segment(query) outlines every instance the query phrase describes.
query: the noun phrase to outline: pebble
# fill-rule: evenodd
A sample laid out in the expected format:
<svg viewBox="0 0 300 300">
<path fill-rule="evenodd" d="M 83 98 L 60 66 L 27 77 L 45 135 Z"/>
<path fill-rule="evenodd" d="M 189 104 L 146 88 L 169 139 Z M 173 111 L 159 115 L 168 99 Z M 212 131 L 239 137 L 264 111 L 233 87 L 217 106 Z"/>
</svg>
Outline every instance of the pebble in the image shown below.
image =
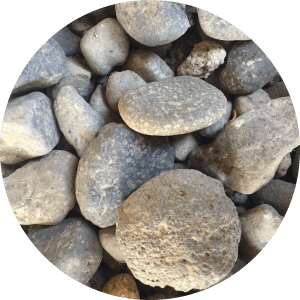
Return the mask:
<svg viewBox="0 0 300 300">
<path fill-rule="evenodd" d="M 101 291 L 107 281 L 106 279 L 106 275 L 103 266 L 102 268 L 102 264 L 101 263 L 99 267 L 93 276 L 90 280 L 87 285 L 92 288 L 96 290 Z"/>
<path fill-rule="evenodd" d="M 94 139 L 80 161 L 77 173 L 76 184 L 76 194 L 78 203 L 81 211 L 85 218 L 100 227 L 105 228 L 116 224 L 116 214 L 125 199 L 135 190 L 147 181 L 165 171 L 173 169 L 175 157 L 175 150 L 168 138 L 144 136 L 130 129 L 124 124 L 120 124 L 110 123 L 101 128 L 96 139 Z"/>
<path fill-rule="evenodd" d="M 182 161 L 180 162 L 186 161 L 190 152 L 194 149 L 199 146 L 200 138 L 200 137 L 195 134 L 191 133 L 190 133 L 182 135 L 172 136 L 172 141 L 175 148 L 176 157 L 177 161 Z"/>
<path fill-rule="evenodd" d="M 223 186 L 220 182 L 205 175 L 195 170 L 173 170 L 162 174 L 148 181 L 128 197 L 117 214 L 117 226 L 116 233 L 119 244 L 128 266 L 136 278 L 143 283 L 152 286 L 158 286 L 162 288 L 168 285 L 179 291 L 186 292 L 194 288 L 205 289 L 215 284 L 229 273 L 238 257 L 238 246 L 241 234 L 240 222 L 233 202 L 226 196 Z"/>
<path fill-rule="evenodd" d="M 120 98 L 127 90 L 136 88 L 142 85 L 146 84 L 146 82 L 138 75 L 135 72 L 128 70 L 126 71 L 120 72 L 116 72 L 110 75 L 110 76 L 107 82 L 106 89 L 106 94 L 107 100 L 110 106 L 114 111 L 118 113 L 118 103 Z"/>
<path fill-rule="evenodd" d="M 63 220 L 76 203 L 75 191 L 75 180 L 78 163 L 78 158 L 68 152 L 55 150 L 47 155 L 37 159 L 32 160 L 9 176 L 4 179 L 4 183 L 8 199 L 18 221 L 22 225 L 40 224 L 43 225 L 53 225 Z"/>
<path fill-rule="evenodd" d="M 6 164 L 2 162 L 1 163 L 1 167 L 2 177 L 5 178 L 12 174 L 18 169 L 25 165 L 28 161 L 27 160 L 16 164 Z"/>
<path fill-rule="evenodd" d="M 243 194 L 252 194 L 269 182 L 274 176 L 277 169 L 284 156 L 300 144 L 299 134 L 295 112 L 290 97 L 269 101 L 264 107 L 259 109 L 250 111 L 237 118 L 226 126 L 211 144 L 204 145 L 197 148 L 192 151 L 189 157 L 189 162 L 192 167 L 212 177 L 220 180 L 225 186 Z"/>
<path fill-rule="evenodd" d="M 286 175 L 288 169 L 292 164 L 291 156 L 290 153 L 287 153 L 283 158 L 279 165 L 274 177 L 276 179 L 280 178 Z"/>
<path fill-rule="evenodd" d="M 131 51 L 127 60 L 123 67 L 123 70 L 130 70 L 134 72 L 140 76 L 144 81 L 148 83 L 174 77 L 174 73 L 166 63 L 155 53 L 151 51 L 142 49 Z"/>
<path fill-rule="evenodd" d="M 149 135 L 166 136 L 185 134 L 205 128 L 213 124 L 221 118 L 226 112 L 227 101 L 223 93 L 211 85 L 200 79 L 190 76 L 180 76 L 177 77 L 147 84 L 136 89 L 127 91 L 119 100 L 119 111 L 122 118 L 129 127 L 140 133 Z"/>
<path fill-rule="evenodd" d="M 262 50 L 252 41 L 248 41 L 244 42 L 236 42 L 230 50 L 227 56 L 227 61 L 225 69 L 223 69 L 220 75 L 221 86 L 228 92 L 232 94 L 244 94 L 251 93 L 261 88 L 269 82 L 274 77 L 276 70 L 272 63 Z"/>
<path fill-rule="evenodd" d="M 280 215 L 285 216 L 293 196 L 295 188 L 295 184 L 281 180 L 277 179 L 273 179 L 267 184 L 259 190 L 250 196 L 252 200 L 256 205 L 265 204 L 271 205 Z"/>
<path fill-rule="evenodd" d="M 201 27 L 205 33 L 206 34 L 211 37 L 216 39 L 228 41 L 245 40 L 250 40 L 250 39 L 247 35 L 230 23 L 223 19 L 207 11 L 198 8 L 197 11 L 198 12 L 198 16 Z"/>
<path fill-rule="evenodd" d="M 294 179 L 296 179 L 297 180 L 299 168 L 299 161 L 300 151 L 300 147 L 298 147 L 296 151 L 296 152 L 292 165 L 292 172 Z"/>
<path fill-rule="evenodd" d="M 83 218 L 70 218 L 62 221 L 54 226 L 39 230 L 31 234 L 28 234 L 28 237 L 37 249 L 55 266 L 64 273 L 82 284 L 87 284 L 89 280 L 93 277 L 99 266 L 102 258 L 102 249 L 95 231 Z"/>
<path fill-rule="evenodd" d="M 240 219 L 242 228 L 242 234 L 240 243 L 239 250 L 244 261 L 248 263 L 250 261 L 262 250 L 271 239 L 280 225 L 283 218 L 278 213 L 274 208 L 267 204 L 262 204 L 248 211 L 242 215 Z"/>
<path fill-rule="evenodd" d="M 111 227 L 103 228 L 99 230 L 99 239 L 102 246 L 117 262 L 121 263 L 125 263 L 125 260 L 122 252 L 119 247 L 116 236 L 116 228 L 117 227 L 113 226 Z"/>
<path fill-rule="evenodd" d="M 111 18 L 107 18 L 102 21 L 85 33 L 80 43 L 81 51 L 88 64 L 94 73 L 101 75 L 106 75 L 110 73 L 114 67 L 123 65 L 127 58 L 129 51 L 129 41 L 126 33 L 117 20 Z"/>
<path fill-rule="evenodd" d="M 207 127 L 200 130 L 199 133 L 203 136 L 211 138 L 215 138 L 222 130 L 227 122 L 230 120 L 232 112 L 232 102 L 228 101 L 227 102 L 227 106 L 225 114 L 215 123 Z"/>
<path fill-rule="evenodd" d="M 8 164 L 15 164 L 31 158 L 37 157 L 48 154 L 57 144 L 59 142 L 60 136 L 59 129 L 53 111 L 51 102 L 47 96 L 40 92 L 33 92 L 27 95 L 19 97 L 9 102 L 6 109 L 3 120 L 1 135 L 0 152 L 1 162 Z"/>
<path fill-rule="evenodd" d="M 25 67 L 18 79 L 13 89 L 12 94 L 23 93 L 39 90 L 48 87 L 57 83 L 63 77 L 66 65 L 66 56 L 64 51 L 60 45 L 52 38 L 50 38 L 34 55 Z"/>
<path fill-rule="evenodd" d="M 177 76 L 186 76 L 184 75 L 196 76 L 200 78 L 207 78 L 211 72 L 218 68 L 219 66 L 223 64 L 226 56 L 226 51 L 221 45 L 214 41 L 204 41 L 195 45 L 191 53 L 182 64 L 178 67 L 177 72 Z"/>
<path fill-rule="evenodd" d="M 264 91 L 269 95 L 271 99 L 275 99 L 289 96 L 289 93 L 284 83 L 285 82 L 280 82 L 275 85 L 268 87 L 264 88 Z"/>
<path fill-rule="evenodd" d="M 177 3 L 153 0 L 144 0 L 146 1 L 132 2 L 128 2 L 116 4 L 116 17 L 127 33 L 140 43 L 149 46 L 155 46 L 167 44 L 177 39 L 185 33 L 190 26 L 188 18 L 185 12 L 185 5 Z"/>
<path fill-rule="evenodd" d="M 127 274 L 118 274 L 109 280 L 105 285 L 102 290 L 102 292 L 111 295 L 119 297 L 127 298 L 132 299 L 140 299 L 140 297 L 138 289 L 134 279 L 131 275 Z"/>
<path fill-rule="evenodd" d="M 60 129 L 69 143 L 75 148 L 79 157 L 82 157 L 90 143 L 96 136 L 99 130 L 104 124 L 104 122 L 99 114 L 94 110 L 91 107 L 77 92 L 75 88 L 71 86 L 63 86 L 60 90 L 54 103 L 54 110 Z"/>
</svg>

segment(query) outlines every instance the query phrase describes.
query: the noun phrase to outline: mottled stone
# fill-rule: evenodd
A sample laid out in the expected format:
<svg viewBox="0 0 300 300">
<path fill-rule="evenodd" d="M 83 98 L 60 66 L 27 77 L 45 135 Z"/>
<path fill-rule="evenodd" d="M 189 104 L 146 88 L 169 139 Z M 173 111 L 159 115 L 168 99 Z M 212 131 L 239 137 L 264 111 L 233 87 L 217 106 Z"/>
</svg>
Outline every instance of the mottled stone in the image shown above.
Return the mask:
<svg viewBox="0 0 300 300">
<path fill-rule="evenodd" d="M 93 72 L 100 75 L 106 75 L 110 73 L 115 66 L 119 66 L 124 64 L 127 58 L 129 51 L 129 41 L 126 33 L 117 20 L 111 18 L 107 18 L 96 25 L 85 33 L 81 41 L 80 45 L 82 53 Z"/>
<path fill-rule="evenodd" d="M 208 127 L 220 119 L 226 112 L 227 101 L 223 93 L 211 85 L 200 79 L 190 76 L 181 76 L 173 78 L 147 84 L 136 89 L 127 91 L 119 101 L 119 111 L 122 118 L 127 125 L 138 132 L 149 135 L 167 136 L 184 134 Z"/>
<path fill-rule="evenodd" d="M 146 285 L 164 287 L 168 285 L 179 291 L 186 292 L 194 288 L 205 289 L 217 283 L 229 273 L 238 257 L 238 246 L 241 234 L 240 222 L 234 204 L 226 195 L 222 184 L 217 180 L 211 178 L 195 170 L 175 170 L 161 174 L 147 182 L 128 197 L 117 214 L 117 228 L 116 232 L 118 241 L 128 266 L 136 278 Z"/>
<path fill-rule="evenodd" d="M 123 70 L 130 70 L 134 72 L 140 76 L 147 83 L 164 79 L 174 77 L 174 73 L 166 63 L 155 53 L 151 51 L 142 49 L 131 51 L 125 64 L 123 67 Z"/>
<path fill-rule="evenodd" d="M 173 136 L 172 137 L 173 144 L 175 148 L 176 158 L 179 161 L 185 161 L 188 157 L 189 153 L 194 149 L 199 146 L 200 138 L 196 134 L 188 133 L 188 134 Z"/>
<path fill-rule="evenodd" d="M 249 40 L 251 39 L 240 30 L 230 23 L 219 17 L 207 11 L 198 8 L 197 11 L 200 24 L 204 32 L 209 36 L 216 39 L 228 41 L 243 40 Z"/>
<path fill-rule="evenodd" d="M 107 281 L 106 279 L 106 275 L 104 270 L 101 264 L 93 276 L 88 283 L 88 286 L 96 290 L 101 291 Z"/>
<path fill-rule="evenodd" d="M 234 266 L 231 270 L 226 276 L 226 277 L 222 279 L 219 283 L 227 279 L 238 272 L 239 271 L 248 264 L 245 263 L 245 262 L 240 259 L 236 259 L 238 260 L 236 261 Z"/>
<path fill-rule="evenodd" d="M 1 163 L 1 168 L 2 176 L 3 178 L 7 177 L 12 174 L 18 169 L 25 165 L 28 161 L 27 160 L 16 164 L 6 164 L 2 162 Z"/>
<path fill-rule="evenodd" d="M 245 194 L 252 194 L 258 190 L 272 179 L 280 163 L 285 155 L 293 150 L 296 146 L 300 144 L 299 134 L 295 112 L 290 97 L 269 101 L 264 107 L 259 109 L 250 111 L 237 118 L 233 121 L 227 124 L 212 143 L 198 147 L 192 151 L 189 157 L 189 161 L 192 167 L 214 178 L 218 179 L 226 186 L 238 192 Z"/>
<path fill-rule="evenodd" d="M 286 175 L 288 169 L 292 164 L 291 156 L 290 153 L 287 153 L 283 158 L 278 167 L 274 177 L 276 179 L 280 178 Z"/>
<path fill-rule="evenodd" d="M 256 205 L 265 204 L 271 205 L 280 215 L 284 216 L 287 211 L 293 196 L 295 188 L 295 184 L 284 181 L 277 179 L 272 179 L 269 183 L 253 194 L 252 193 L 251 198 Z"/>
<path fill-rule="evenodd" d="M 118 274 L 109 280 L 105 285 L 102 290 L 103 293 L 109 294 L 114 296 L 132 299 L 140 299 L 139 292 L 136 284 L 134 279 L 131 275 L 127 274 Z"/>
<path fill-rule="evenodd" d="M 251 261 L 266 245 L 271 239 L 280 225 L 283 218 L 278 213 L 274 208 L 267 204 L 262 204 L 248 211 L 242 215 L 240 219 L 242 228 L 242 234 L 239 249 L 240 252 L 244 261 L 247 262 Z"/>
<path fill-rule="evenodd" d="M 39 224 L 44 225 L 53 225 L 63 220 L 76 203 L 75 190 L 75 180 L 78 163 L 78 158 L 68 152 L 55 150 L 44 157 L 32 160 L 9 176 L 4 179 L 4 184 L 9 202 L 19 223 L 23 225 Z"/>
<path fill-rule="evenodd" d="M 296 151 L 296 152 L 292 165 L 292 172 L 294 179 L 297 179 L 298 176 L 299 166 L 300 149 L 300 148 L 299 146 Z"/>
<path fill-rule="evenodd" d="M 116 224 L 116 214 L 125 199 L 135 190 L 147 181 L 165 171 L 173 169 L 175 154 L 175 150 L 168 138 L 144 136 L 130 129 L 124 124 L 120 124 L 110 123 L 100 129 L 97 137 L 91 144 L 80 161 L 77 174 L 76 183 L 76 193 L 77 199 L 81 212 L 85 217 L 96 225 L 103 228 L 111 226 Z"/>
<path fill-rule="evenodd" d="M 17 81 L 11 94 L 30 92 L 36 90 L 40 90 L 55 84 L 59 82 L 63 75 L 65 70 L 66 58 L 64 51 L 60 45 L 51 37 L 35 54 L 28 63 L 22 72 Z"/>
<path fill-rule="evenodd" d="M 233 45 L 227 56 L 227 63 L 225 69 L 223 69 L 220 75 L 221 86 L 228 92 L 232 94 L 244 94 L 251 93 L 261 88 L 269 82 L 274 77 L 276 70 L 273 64 L 261 49 L 252 41 L 245 42 L 238 42 Z"/>
<path fill-rule="evenodd" d="M 146 82 L 138 75 L 134 72 L 129 70 L 121 72 L 116 72 L 110 75 L 110 76 L 107 82 L 106 89 L 106 94 L 107 100 L 110 106 L 114 111 L 118 113 L 118 103 L 120 98 L 127 90 L 136 88 L 142 85 L 146 84 Z"/>
<path fill-rule="evenodd" d="M 284 83 L 285 82 L 280 82 L 270 87 L 268 87 L 264 88 L 264 91 L 269 95 L 271 99 L 275 99 L 283 97 L 285 97 L 289 96 L 289 93 Z"/>
<path fill-rule="evenodd" d="M 1 134 L 0 155 L 2 162 L 8 164 L 14 164 L 28 159 L 45 155 L 53 149 L 59 141 L 60 135 L 52 107 L 51 101 L 43 93 L 37 92 L 33 92 L 27 95 L 19 97 L 9 102 L 4 115 Z"/>
<path fill-rule="evenodd" d="M 28 235 L 28 237 L 37 249 L 55 266 L 67 275 L 83 284 L 87 284 L 99 267 L 102 257 L 102 249 L 95 231 L 83 218 L 70 218 L 64 220 L 57 225 L 42 229 Z"/>
<path fill-rule="evenodd" d="M 177 39 L 185 33 L 189 27 L 189 22 L 184 10 L 186 5 L 172 2 L 152 0 L 146 0 L 144 1 L 135 1 L 116 4 L 116 17 L 127 33 L 140 43 L 149 46 L 163 45 L 171 42 Z"/>
<path fill-rule="evenodd" d="M 195 45 L 191 53 L 182 64 L 178 67 L 177 71 L 177 75 L 180 76 L 188 75 L 193 76 L 197 76 L 200 78 L 207 78 L 209 74 L 223 64 L 226 56 L 226 51 L 221 45 L 214 41 L 204 41 Z"/>
</svg>

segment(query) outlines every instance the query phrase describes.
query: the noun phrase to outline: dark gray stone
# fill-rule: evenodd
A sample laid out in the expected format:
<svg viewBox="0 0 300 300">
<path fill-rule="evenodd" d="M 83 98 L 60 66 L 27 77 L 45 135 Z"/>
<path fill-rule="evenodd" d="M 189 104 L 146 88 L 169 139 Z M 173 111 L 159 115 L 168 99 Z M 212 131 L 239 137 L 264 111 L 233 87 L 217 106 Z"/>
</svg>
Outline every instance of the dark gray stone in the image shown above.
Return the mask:
<svg viewBox="0 0 300 300">
<path fill-rule="evenodd" d="M 264 91 L 269 95 L 271 99 L 275 99 L 289 96 L 289 93 L 284 83 L 285 82 L 280 82 L 270 87 L 268 87 L 264 88 Z"/>
<path fill-rule="evenodd" d="M 116 219 L 116 214 L 125 199 L 140 186 L 147 181 L 165 171 L 172 170 L 175 158 L 175 151 L 168 138 L 143 136 L 122 124 L 111 123 L 101 128 L 96 139 L 92 142 L 84 155 L 81 159 L 79 164 L 76 181 L 76 193 L 77 199 L 81 212 L 85 217 L 96 225 L 103 228 L 115 225 Z"/>
<path fill-rule="evenodd" d="M 269 82 L 274 77 L 276 70 L 272 63 L 261 49 L 252 41 L 248 41 L 244 42 L 238 42 L 233 45 L 227 56 L 227 63 L 225 69 L 223 69 L 220 75 L 221 86 L 228 92 L 232 94 L 242 94 L 251 93 L 261 88 Z"/>
<path fill-rule="evenodd" d="M 96 20 L 96 24 L 102 21 L 107 18 L 116 18 L 116 16 L 115 5 L 108 5 L 110 6 L 103 7 L 94 11 L 90 12 L 89 15 L 90 15 Z"/>
<path fill-rule="evenodd" d="M 91 14 L 87 14 L 75 20 L 68 25 L 68 26 L 71 30 L 73 32 L 79 36 L 82 37 L 86 31 L 90 29 L 97 24 L 97 23 L 94 17 Z"/>
<path fill-rule="evenodd" d="M 51 37 L 35 54 L 28 63 L 22 72 L 16 83 L 12 92 L 12 94 L 28 92 L 36 90 L 40 90 L 55 84 L 63 77 L 65 71 L 66 63 L 66 56 L 61 46 Z"/>
<path fill-rule="evenodd" d="M 300 147 L 298 147 L 296 151 L 296 152 L 292 165 L 292 171 L 294 179 L 297 179 L 298 175 L 299 167 L 299 163 L 300 151 Z"/>
<path fill-rule="evenodd" d="M 102 259 L 102 248 L 98 239 L 96 231 L 82 218 L 70 218 L 64 220 L 58 224 L 44 229 L 41 229 L 31 234 L 28 234 L 28 237 L 37 249 L 55 266 L 67 275 L 83 284 L 87 284 L 89 280 L 93 277 L 99 266 Z"/>
<path fill-rule="evenodd" d="M 101 291 L 103 287 L 107 281 L 106 275 L 104 270 L 101 264 L 93 276 L 90 280 L 87 285 L 88 286 L 96 290 Z"/>
</svg>

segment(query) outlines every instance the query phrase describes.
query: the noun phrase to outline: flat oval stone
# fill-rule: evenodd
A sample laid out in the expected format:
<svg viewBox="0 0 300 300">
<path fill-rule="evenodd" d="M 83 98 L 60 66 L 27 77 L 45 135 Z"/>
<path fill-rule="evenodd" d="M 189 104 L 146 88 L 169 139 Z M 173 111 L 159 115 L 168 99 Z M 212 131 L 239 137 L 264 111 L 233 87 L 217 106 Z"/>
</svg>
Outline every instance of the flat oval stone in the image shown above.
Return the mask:
<svg viewBox="0 0 300 300">
<path fill-rule="evenodd" d="M 129 90 L 123 94 L 119 101 L 119 112 L 124 121 L 129 127 L 138 132 L 149 135 L 164 136 L 169 136 L 183 134 L 196 131 L 209 126 L 216 122 L 225 114 L 227 107 L 227 100 L 223 93 L 213 86 L 200 79 L 189 76 L 182 76 L 150 83 L 133 90 Z"/>
</svg>

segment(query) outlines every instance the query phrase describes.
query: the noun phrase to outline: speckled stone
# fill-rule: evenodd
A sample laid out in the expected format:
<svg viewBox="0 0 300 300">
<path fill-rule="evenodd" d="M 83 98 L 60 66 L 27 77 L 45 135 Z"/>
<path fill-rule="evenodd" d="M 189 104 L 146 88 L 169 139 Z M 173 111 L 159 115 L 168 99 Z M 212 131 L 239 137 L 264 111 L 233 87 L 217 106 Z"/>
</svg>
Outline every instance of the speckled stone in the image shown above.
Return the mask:
<svg viewBox="0 0 300 300">
<path fill-rule="evenodd" d="M 241 234 L 240 222 L 234 204 L 226 195 L 222 184 L 217 180 L 211 178 L 195 170 L 174 170 L 162 174 L 148 181 L 128 197 L 117 214 L 117 238 L 127 264 L 135 277 L 143 283 L 152 286 L 158 286 L 162 288 L 168 285 L 179 291 L 186 292 L 194 288 L 205 289 L 215 284 L 229 273 L 238 257 L 238 246 Z"/>
<path fill-rule="evenodd" d="M 227 56 L 227 63 L 225 69 L 223 69 L 220 75 L 220 81 L 223 88 L 228 92 L 232 94 L 244 94 L 251 93 L 261 88 L 269 82 L 274 77 L 276 70 L 273 64 L 261 49 L 252 41 L 248 41 L 246 42 L 236 42 L 230 50 Z"/>
<path fill-rule="evenodd" d="M 109 280 L 105 285 L 102 290 L 103 293 L 109 294 L 114 296 L 132 299 L 140 299 L 140 297 L 138 289 L 134 279 L 131 275 L 127 274 L 118 274 Z"/>
<path fill-rule="evenodd" d="M 274 177 L 276 179 L 280 178 L 286 175 L 288 169 L 292 164 L 291 156 L 290 153 L 287 153 L 283 158 L 278 167 Z"/>
<path fill-rule="evenodd" d="M 285 82 L 280 82 L 270 87 L 268 87 L 264 88 L 264 91 L 269 95 L 271 99 L 275 99 L 283 97 L 285 97 L 289 96 L 289 93 L 284 83 Z"/>
<path fill-rule="evenodd" d="M 95 231 L 83 218 L 70 218 L 64 220 L 58 224 L 38 231 L 28 235 L 28 237 L 37 249 L 55 266 L 67 275 L 83 284 L 87 284 L 99 267 L 102 257 L 102 249 Z"/>
<path fill-rule="evenodd" d="M 65 70 L 66 60 L 66 56 L 61 46 L 52 38 L 50 38 L 34 55 L 28 63 L 22 72 L 15 85 L 13 89 L 12 94 L 22 93 L 39 90 L 50 86 L 55 84 L 59 82 L 63 75 Z"/>
<path fill-rule="evenodd" d="M 300 151 L 300 147 L 298 147 L 296 151 L 296 152 L 292 165 L 292 172 L 294 179 L 297 179 L 299 170 L 299 163 Z"/>
<path fill-rule="evenodd" d="M 4 116 L 1 132 L 0 155 L 2 163 L 13 164 L 32 158 L 48 154 L 57 144 L 61 138 L 50 100 L 45 94 L 38 92 L 32 92 L 30 94 L 16 98 L 8 103 Z"/>
<path fill-rule="evenodd" d="M 119 101 L 119 111 L 122 118 L 127 125 L 136 131 L 147 135 L 166 136 L 179 135 L 195 131 L 210 126 L 220 119 L 226 113 L 227 100 L 223 93 L 211 85 L 200 79 L 190 76 L 180 76 L 174 78 L 162 80 L 144 85 L 134 90 L 129 90 L 123 95 Z"/>
<path fill-rule="evenodd" d="M 190 26 L 187 16 L 184 10 L 186 5 L 172 2 L 151 0 L 146 0 L 144 1 L 135 1 L 116 4 L 116 17 L 127 33 L 140 43 L 149 46 L 163 45 L 171 42 L 177 39 L 185 33 Z"/>
<path fill-rule="evenodd" d="M 105 228 L 116 224 L 116 214 L 124 201 L 131 193 L 147 181 L 165 171 L 172 170 L 175 158 L 175 150 L 168 138 L 143 136 L 127 127 L 125 124 L 119 124 L 111 123 L 101 128 L 96 139 L 92 142 L 84 155 L 81 159 L 79 164 L 76 181 L 76 194 L 78 203 L 81 211 L 85 218 L 89 220 L 99 227 Z"/>
</svg>

